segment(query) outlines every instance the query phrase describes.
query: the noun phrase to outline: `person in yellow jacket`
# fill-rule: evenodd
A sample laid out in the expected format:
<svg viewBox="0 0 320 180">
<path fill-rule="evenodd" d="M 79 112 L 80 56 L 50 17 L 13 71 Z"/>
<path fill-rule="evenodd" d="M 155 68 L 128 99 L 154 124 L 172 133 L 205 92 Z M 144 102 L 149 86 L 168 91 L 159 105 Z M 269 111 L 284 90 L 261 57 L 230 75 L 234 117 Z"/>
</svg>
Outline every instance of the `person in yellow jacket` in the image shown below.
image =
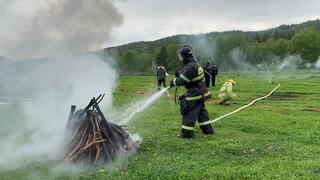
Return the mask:
<svg viewBox="0 0 320 180">
<path fill-rule="evenodd" d="M 236 94 L 233 93 L 233 87 L 234 87 L 236 83 L 235 81 L 230 79 L 231 80 L 229 80 L 223 84 L 223 85 L 219 91 L 218 97 L 220 98 L 221 102 L 218 104 L 223 105 L 230 105 L 235 98 L 236 98 Z"/>
</svg>

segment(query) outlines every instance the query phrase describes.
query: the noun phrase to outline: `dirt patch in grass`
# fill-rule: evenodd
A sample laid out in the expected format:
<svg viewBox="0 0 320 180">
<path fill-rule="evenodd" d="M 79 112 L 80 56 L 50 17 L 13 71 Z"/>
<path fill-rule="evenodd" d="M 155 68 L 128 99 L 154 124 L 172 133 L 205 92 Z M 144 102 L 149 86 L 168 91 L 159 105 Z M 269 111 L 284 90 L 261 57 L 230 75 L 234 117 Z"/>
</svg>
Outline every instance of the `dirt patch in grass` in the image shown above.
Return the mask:
<svg viewBox="0 0 320 180">
<path fill-rule="evenodd" d="M 291 109 L 286 106 L 273 105 L 261 104 L 254 104 L 253 107 L 258 109 L 273 110 L 288 110 Z"/>
<path fill-rule="evenodd" d="M 214 99 L 210 99 L 206 101 L 209 103 L 216 103 L 220 102 L 220 100 Z"/>
<path fill-rule="evenodd" d="M 306 95 L 310 94 L 311 93 L 299 92 L 276 92 L 274 93 L 269 97 L 266 99 L 275 100 L 292 100 L 303 96 Z"/>
<path fill-rule="evenodd" d="M 320 113 L 320 108 L 308 108 L 310 109 L 305 109 L 305 111 L 316 112 L 316 113 Z"/>
<path fill-rule="evenodd" d="M 153 93 L 147 91 L 137 90 L 131 90 L 125 89 L 121 89 L 121 93 L 122 92 L 130 94 L 137 94 L 142 95 L 149 96 Z"/>
</svg>

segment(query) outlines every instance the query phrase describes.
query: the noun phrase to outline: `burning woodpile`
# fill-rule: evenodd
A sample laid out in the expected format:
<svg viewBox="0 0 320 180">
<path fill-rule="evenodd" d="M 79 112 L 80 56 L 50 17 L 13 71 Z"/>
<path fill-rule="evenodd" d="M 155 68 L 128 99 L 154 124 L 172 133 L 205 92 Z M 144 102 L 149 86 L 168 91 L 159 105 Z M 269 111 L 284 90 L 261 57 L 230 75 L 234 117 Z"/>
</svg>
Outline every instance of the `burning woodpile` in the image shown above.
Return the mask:
<svg viewBox="0 0 320 180">
<path fill-rule="evenodd" d="M 85 163 L 90 165 L 94 165 L 112 162 L 120 155 L 125 155 L 135 150 L 138 146 L 139 142 L 132 139 L 126 129 L 113 123 L 107 121 L 100 108 L 98 105 L 105 95 L 101 95 L 97 98 L 93 98 L 87 106 L 86 108 L 75 111 L 77 107 L 72 104 L 65 135 L 65 139 L 66 145 L 64 161 L 70 163 Z"/>
</svg>

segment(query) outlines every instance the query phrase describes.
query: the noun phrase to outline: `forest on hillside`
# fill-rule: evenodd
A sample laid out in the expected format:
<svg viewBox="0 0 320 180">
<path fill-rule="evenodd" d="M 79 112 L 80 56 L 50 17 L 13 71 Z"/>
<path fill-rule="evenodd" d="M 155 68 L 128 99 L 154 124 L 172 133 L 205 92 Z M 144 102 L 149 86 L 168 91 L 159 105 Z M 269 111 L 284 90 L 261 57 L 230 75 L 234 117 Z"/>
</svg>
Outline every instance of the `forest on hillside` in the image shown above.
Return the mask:
<svg viewBox="0 0 320 180">
<path fill-rule="evenodd" d="M 239 70 L 271 70 L 287 68 L 310 68 L 315 67 L 320 55 L 320 20 L 306 22 L 301 24 L 285 25 L 262 31 L 236 31 L 216 32 L 194 35 L 177 35 L 154 41 L 144 42 L 137 42 L 115 47 L 106 48 L 98 52 L 101 55 L 106 59 L 112 57 L 117 60 L 118 67 L 122 74 L 143 73 L 153 73 L 155 68 L 159 64 L 164 64 L 168 71 L 172 71 L 177 66 L 181 67 L 183 64 L 177 60 L 176 49 L 181 45 L 191 45 L 198 60 L 202 65 L 208 62 L 215 63 L 222 71 Z"/>
</svg>

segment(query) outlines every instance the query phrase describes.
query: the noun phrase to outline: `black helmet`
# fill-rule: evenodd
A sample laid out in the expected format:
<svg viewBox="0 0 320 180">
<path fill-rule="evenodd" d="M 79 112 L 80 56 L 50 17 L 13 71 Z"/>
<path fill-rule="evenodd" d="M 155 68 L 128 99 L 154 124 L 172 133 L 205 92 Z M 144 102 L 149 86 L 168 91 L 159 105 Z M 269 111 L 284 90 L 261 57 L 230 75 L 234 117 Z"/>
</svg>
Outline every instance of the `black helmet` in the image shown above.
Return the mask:
<svg viewBox="0 0 320 180">
<path fill-rule="evenodd" d="M 179 60 L 184 61 L 182 60 L 190 57 L 193 57 L 192 49 L 193 51 L 192 47 L 185 45 L 183 46 L 181 46 L 177 51 L 178 57 L 179 55 Z"/>
</svg>

